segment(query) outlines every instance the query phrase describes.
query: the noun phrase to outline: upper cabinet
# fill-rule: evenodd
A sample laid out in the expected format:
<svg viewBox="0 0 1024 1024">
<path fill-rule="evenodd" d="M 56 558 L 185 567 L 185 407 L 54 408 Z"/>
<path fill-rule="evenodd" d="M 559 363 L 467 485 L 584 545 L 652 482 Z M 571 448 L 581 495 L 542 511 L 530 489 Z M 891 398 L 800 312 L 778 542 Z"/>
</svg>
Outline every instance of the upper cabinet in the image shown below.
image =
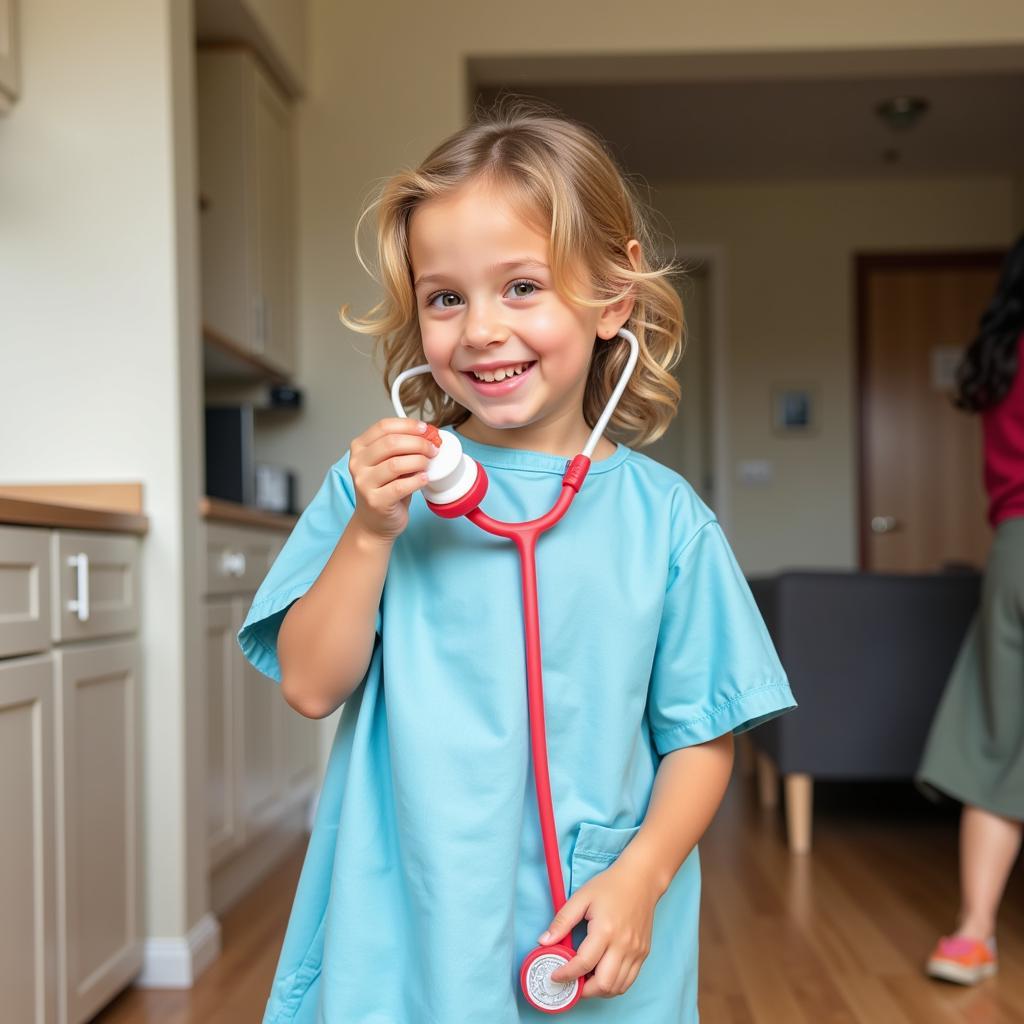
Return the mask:
<svg viewBox="0 0 1024 1024">
<path fill-rule="evenodd" d="M 0 0 L 0 113 L 7 111 L 18 95 L 19 89 L 18 33 L 17 18 L 17 0 Z"/>
<path fill-rule="evenodd" d="M 200 50 L 197 60 L 203 319 L 208 340 L 251 357 L 250 365 L 261 365 L 289 378 L 295 371 L 293 299 L 293 154 L 290 105 L 258 60 L 246 49 L 213 48 Z"/>
</svg>

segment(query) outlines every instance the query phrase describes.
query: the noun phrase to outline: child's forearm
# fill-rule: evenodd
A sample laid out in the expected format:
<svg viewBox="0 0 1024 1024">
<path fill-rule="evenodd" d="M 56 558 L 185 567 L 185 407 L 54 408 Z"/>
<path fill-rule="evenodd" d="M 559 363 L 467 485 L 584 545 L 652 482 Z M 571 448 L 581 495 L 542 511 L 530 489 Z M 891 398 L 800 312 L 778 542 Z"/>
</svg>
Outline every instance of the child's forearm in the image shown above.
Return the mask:
<svg viewBox="0 0 1024 1024">
<path fill-rule="evenodd" d="M 646 874 L 659 897 L 665 892 L 679 868 L 710 824 L 725 794 L 733 764 L 734 748 L 732 732 L 708 742 L 671 751 L 662 759 L 657 772 L 647 813 L 640 829 L 620 856 L 618 861 Z"/>
<path fill-rule="evenodd" d="M 393 541 L 365 531 L 354 518 L 343 532 L 326 565 L 307 593 L 291 605 L 279 629 L 278 640 L 282 694 L 288 703 L 307 718 L 324 718 L 344 702 L 361 682 L 372 656 L 376 616 L 390 558 Z"/>
</svg>

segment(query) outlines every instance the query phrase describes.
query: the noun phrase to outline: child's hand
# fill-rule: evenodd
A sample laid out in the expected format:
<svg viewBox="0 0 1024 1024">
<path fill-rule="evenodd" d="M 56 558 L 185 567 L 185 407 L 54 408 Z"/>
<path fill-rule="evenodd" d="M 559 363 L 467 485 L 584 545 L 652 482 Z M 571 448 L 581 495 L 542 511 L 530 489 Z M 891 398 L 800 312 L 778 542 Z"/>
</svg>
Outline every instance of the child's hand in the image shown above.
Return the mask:
<svg viewBox="0 0 1024 1024">
<path fill-rule="evenodd" d="M 579 888 L 566 902 L 554 918 L 541 944 L 548 945 L 568 935 L 574 926 L 585 917 L 588 921 L 587 934 L 572 960 L 552 973 L 551 978 L 557 982 L 570 981 L 594 970 L 593 976 L 585 980 L 581 998 L 599 996 L 607 998 L 622 994 L 631 986 L 650 950 L 654 911 L 659 895 L 643 874 L 623 861 L 618 861 Z"/>
<path fill-rule="evenodd" d="M 391 541 L 405 530 L 408 522 L 408 509 L 412 494 L 426 483 L 425 467 L 438 450 L 440 436 L 436 428 L 416 419 L 392 417 L 379 420 L 351 442 L 349 468 L 356 494 L 356 509 L 352 517 L 369 533 Z"/>
</svg>

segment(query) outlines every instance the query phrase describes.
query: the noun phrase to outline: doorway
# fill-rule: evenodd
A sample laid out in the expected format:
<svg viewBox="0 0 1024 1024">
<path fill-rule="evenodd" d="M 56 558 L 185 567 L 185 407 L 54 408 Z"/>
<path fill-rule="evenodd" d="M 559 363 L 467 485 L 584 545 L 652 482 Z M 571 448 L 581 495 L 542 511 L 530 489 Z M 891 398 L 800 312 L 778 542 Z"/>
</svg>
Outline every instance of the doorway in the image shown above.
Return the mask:
<svg viewBox="0 0 1024 1024">
<path fill-rule="evenodd" d="M 642 449 L 645 454 L 681 474 L 691 485 L 705 503 L 714 509 L 718 496 L 716 484 L 713 410 L 713 355 L 715 351 L 713 326 L 712 267 L 708 259 L 686 261 L 686 272 L 677 285 L 683 305 L 686 328 L 686 344 L 683 356 L 672 370 L 680 384 L 681 396 L 677 414 L 661 438 Z"/>
</svg>

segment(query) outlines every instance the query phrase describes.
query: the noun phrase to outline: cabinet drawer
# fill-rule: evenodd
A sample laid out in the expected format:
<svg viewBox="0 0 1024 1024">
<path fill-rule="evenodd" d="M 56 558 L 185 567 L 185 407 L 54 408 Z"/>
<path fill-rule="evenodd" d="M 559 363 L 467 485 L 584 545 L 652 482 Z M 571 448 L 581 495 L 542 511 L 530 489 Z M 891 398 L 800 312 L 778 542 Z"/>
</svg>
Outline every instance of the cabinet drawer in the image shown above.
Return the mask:
<svg viewBox="0 0 1024 1024">
<path fill-rule="evenodd" d="M 139 541 L 134 537 L 93 532 L 57 530 L 51 534 L 51 577 L 54 596 L 52 637 L 55 642 L 90 639 L 137 632 L 139 619 Z"/>
<path fill-rule="evenodd" d="M 281 544 L 280 538 L 273 532 L 220 526 L 215 524 L 208 524 L 206 530 L 206 594 L 254 593 L 265 576 Z"/>
<path fill-rule="evenodd" d="M 0 526 L 0 657 L 44 651 L 50 646 L 51 614 L 50 546 L 48 530 L 24 527 Z"/>
</svg>

